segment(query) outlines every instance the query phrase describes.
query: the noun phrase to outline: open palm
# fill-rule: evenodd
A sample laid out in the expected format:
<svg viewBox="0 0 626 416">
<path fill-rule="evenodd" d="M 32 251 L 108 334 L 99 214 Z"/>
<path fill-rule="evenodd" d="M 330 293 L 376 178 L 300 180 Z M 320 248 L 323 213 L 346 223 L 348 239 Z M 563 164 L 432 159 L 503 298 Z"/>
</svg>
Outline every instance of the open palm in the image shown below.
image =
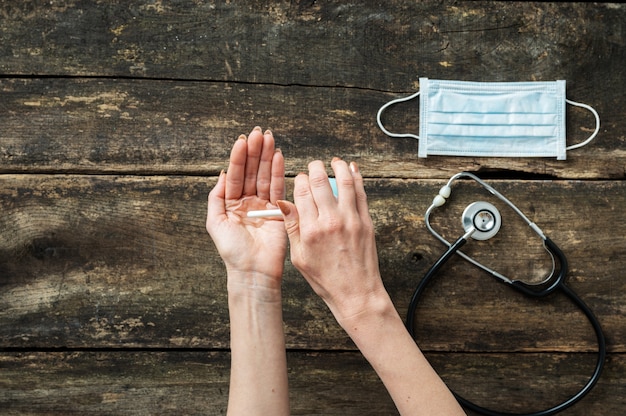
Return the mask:
<svg viewBox="0 0 626 416">
<path fill-rule="evenodd" d="M 287 239 L 282 218 L 259 219 L 255 218 L 247 218 L 247 211 L 271 208 L 276 208 L 276 201 L 285 197 L 284 160 L 281 153 L 274 148 L 274 139 L 272 133 L 268 131 L 263 134 L 260 128 L 255 128 L 248 137 L 241 136 L 233 146 L 227 173 L 222 173 L 209 197 L 206 227 L 228 269 L 247 273 L 254 272 L 280 282 L 286 251 Z"/>
</svg>

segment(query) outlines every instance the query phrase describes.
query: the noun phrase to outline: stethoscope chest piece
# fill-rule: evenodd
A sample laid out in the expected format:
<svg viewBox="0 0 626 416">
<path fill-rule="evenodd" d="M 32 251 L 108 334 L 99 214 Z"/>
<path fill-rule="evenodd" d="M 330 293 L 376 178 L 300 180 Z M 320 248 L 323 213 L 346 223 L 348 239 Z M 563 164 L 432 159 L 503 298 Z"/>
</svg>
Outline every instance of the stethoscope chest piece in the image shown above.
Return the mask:
<svg viewBox="0 0 626 416">
<path fill-rule="evenodd" d="M 497 234 L 501 226 L 501 216 L 497 208 L 493 205 L 487 202 L 481 201 L 477 201 L 467 206 L 462 215 L 462 220 L 463 226 L 466 232 L 474 230 L 471 234 L 471 237 L 476 240 L 486 240 L 491 238 Z"/>
</svg>

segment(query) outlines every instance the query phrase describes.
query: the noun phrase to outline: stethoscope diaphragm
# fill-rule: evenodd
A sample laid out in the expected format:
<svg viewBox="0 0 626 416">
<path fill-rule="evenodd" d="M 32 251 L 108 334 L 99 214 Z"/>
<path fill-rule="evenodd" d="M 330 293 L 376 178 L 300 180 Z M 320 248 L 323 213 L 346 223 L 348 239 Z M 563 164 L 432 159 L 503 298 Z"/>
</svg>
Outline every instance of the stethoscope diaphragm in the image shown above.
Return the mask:
<svg viewBox="0 0 626 416">
<path fill-rule="evenodd" d="M 463 226 L 466 232 L 470 232 L 473 229 L 471 237 L 476 240 L 486 240 L 496 235 L 501 226 L 501 216 L 497 208 L 493 205 L 484 201 L 478 201 L 472 203 L 466 207 L 462 215 L 462 220 Z"/>
</svg>

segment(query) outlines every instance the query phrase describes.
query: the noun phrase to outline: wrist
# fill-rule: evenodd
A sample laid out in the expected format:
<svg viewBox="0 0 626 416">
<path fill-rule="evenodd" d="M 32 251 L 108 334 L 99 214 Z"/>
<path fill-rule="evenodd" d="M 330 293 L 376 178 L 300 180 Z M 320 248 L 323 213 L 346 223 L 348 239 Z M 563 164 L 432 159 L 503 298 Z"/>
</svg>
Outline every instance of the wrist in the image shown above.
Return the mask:
<svg viewBox="0 0 626 416">
<path fill-rule="evenodd" d="M 403 353 L 408 355 L 413 354 L 417 347 L 407 330 L 401 318 L 386 291 L 380 296 L 372 301 L 366 311 L 343 320 L 341 325 L 364 356 L 377 372 L 386 371 L 384 363 L 389 360 L 389 351 L 404 351 L 408 349 L 412 351 Z"/>
<path fill-rule="evenodd" d="M 384 288 L 382 288 L 361 301 L 357 308 L 353 308 L 351 313 L 347 311 L 350 309 L 345 309 L 343 314 L 337 314 L 337 320 L 340 325 L 357 344 L 363 337 L 370 336 L 376 337 L 378 330 L 391 322 L 400 321 L 401 320 L 388 294 Z"/>
<path fill-rule="evenodd" d="M 256 300 L 264 302 L 281 302 L 282 293 L 281 286 L 281 276 L 270 275 L 256 271 L 248 271 L 228 270 L 227 289 L 229 299 L 234 300 L 241 298 L 252 300 Z"/>
</svg>

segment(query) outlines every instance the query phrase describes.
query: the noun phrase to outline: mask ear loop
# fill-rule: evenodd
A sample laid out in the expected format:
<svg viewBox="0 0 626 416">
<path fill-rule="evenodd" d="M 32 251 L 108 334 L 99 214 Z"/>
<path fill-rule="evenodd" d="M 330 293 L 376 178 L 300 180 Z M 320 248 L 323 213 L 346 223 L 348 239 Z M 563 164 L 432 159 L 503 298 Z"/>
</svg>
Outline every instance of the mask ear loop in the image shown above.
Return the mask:
<svg viewBox="0 0 626 416">
<path fill-rule="evenodd" d="M 594 139 L 598 133 L 600 129 L 600 120 L 599 115 L 596 110 L 592 107 L 586 104 L 576 102 L 566 99 L 566 103 L 575 106 L 584 108 L 591 112 L 594 116 L 596 121 L 596 126 L 595 130 L 591 135 L 591 136 L 584 141 L 567 147 L 566 148 L 567 151 L 575 149 L 582 147 L 586 145 Z"/>
<path fill-rule="evenodd" d="M 413 138 L 419 141 L 420 136 L 408 133 L 393 133 L 387 130 L 383 125 L 381 119 L 381 115 L 386 109 L 392 105 L 402 102 L 408 101 L 413 99 L 420 95 L 419 91 L 407 97 L 395 99 L 383 105 L 379 110 L 377 114 L 377 122 L 380 129 L 387 135 L 391 137 L 400 138 Z"/>
</svg>

